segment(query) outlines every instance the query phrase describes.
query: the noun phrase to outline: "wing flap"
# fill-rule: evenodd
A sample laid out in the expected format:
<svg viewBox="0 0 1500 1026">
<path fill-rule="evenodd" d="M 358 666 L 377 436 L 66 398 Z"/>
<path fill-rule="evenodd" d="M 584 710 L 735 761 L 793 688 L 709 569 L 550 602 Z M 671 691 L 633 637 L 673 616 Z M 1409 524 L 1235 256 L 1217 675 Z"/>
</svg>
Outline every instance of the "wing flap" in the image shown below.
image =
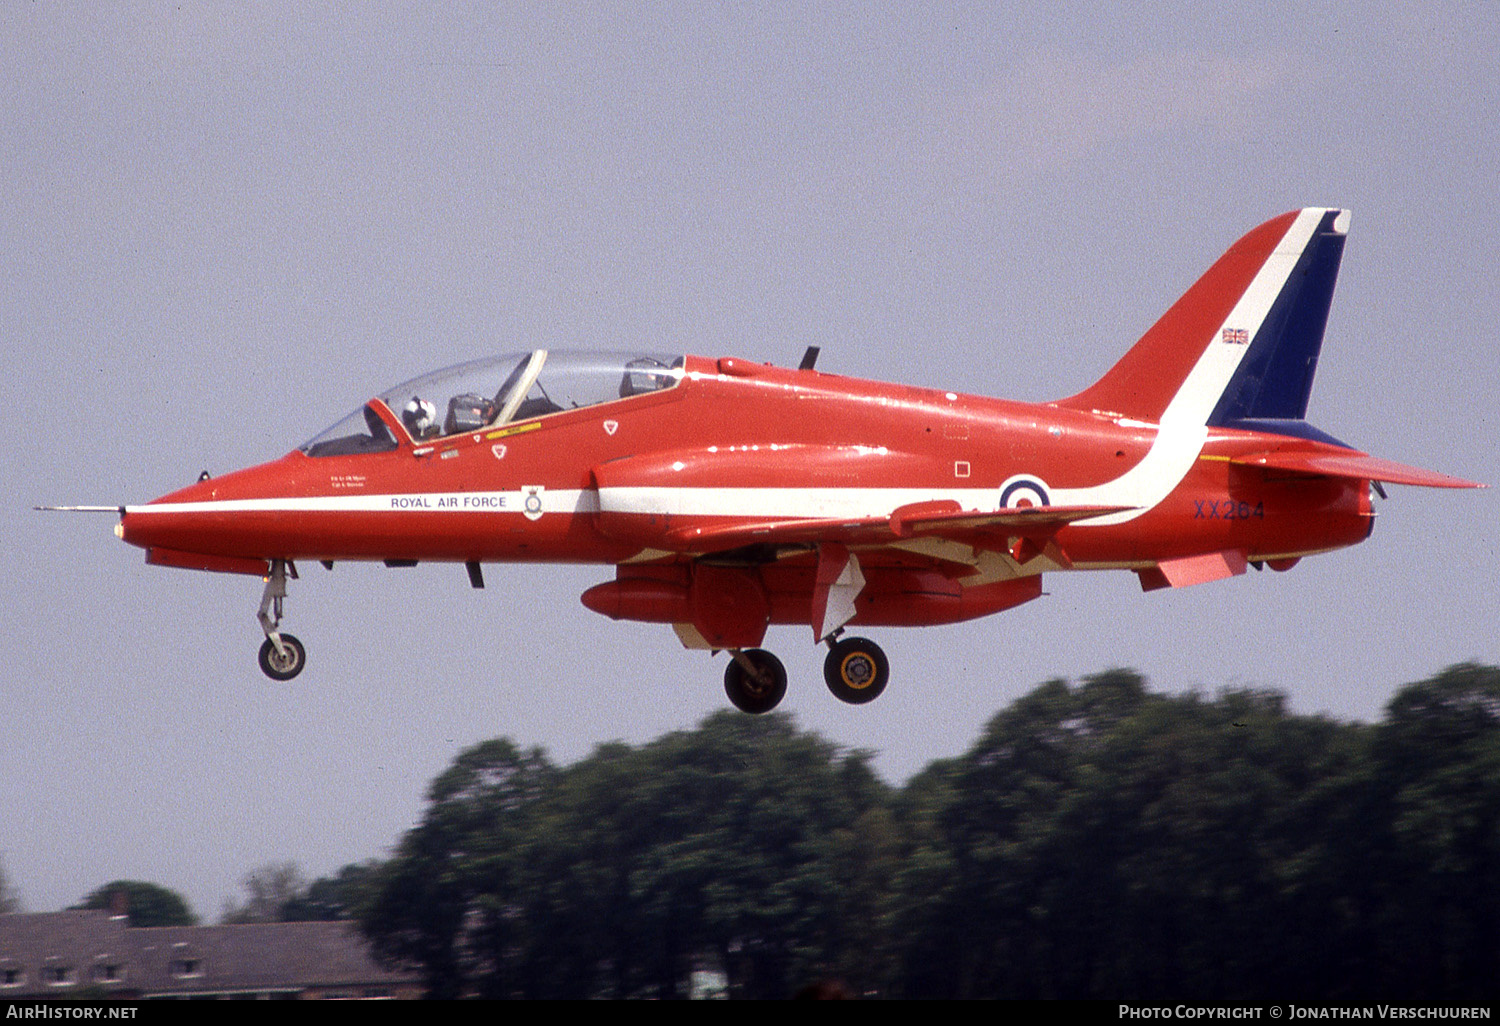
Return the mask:
<svg viewBox="0 0 1500 1026">
<path fill-rule="evenodd" d="M 1130 510 L 1135 507 L 1094 505 L 1017 507 L 988 512 L 960 510 L 956 503 L 949 502 L 943 509 L 931 508 L 940 504 L 901 507 L 888 518 L 893 532 L 899 537 L 960 531 L 981 531 L 1002 529 L 1021 537 L 1037 537 L 1050 535 L 1060 528 L 1076 521 L 1105 516 Z"/>
<path fill-rule="evenodd" d="M 843 519 L 823 518 L 773 520 L 696 525 L 675 528 L 667 532 L 664 539 L 665 547 L 672 550 L 701 553 L 720 551 L 758 544 L 791 545 L 831 542 L 846 544 L 877 541 L 887 532 L 888 518 Z"/>
</svg>

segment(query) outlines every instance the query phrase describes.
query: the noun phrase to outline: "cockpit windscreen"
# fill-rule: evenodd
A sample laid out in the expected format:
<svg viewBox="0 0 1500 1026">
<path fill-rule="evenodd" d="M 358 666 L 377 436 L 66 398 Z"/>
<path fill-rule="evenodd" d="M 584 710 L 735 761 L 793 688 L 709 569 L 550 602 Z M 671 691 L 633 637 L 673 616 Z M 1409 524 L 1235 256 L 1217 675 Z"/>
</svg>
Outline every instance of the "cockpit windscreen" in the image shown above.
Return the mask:
<svg viewBox="0 0 1500 1026">
<path fill-rule="evenodd" d="M 684 360 L 680 355 L 536 350 L 467 362 L 413 379 L 385 392 L 361 411 L 357 411 L 301 447 L 304 454 L 319 456 L 384 451 L 397 447 L 396 438 L 374 410 L 374 403 L 381 403 L 398 417 L 413 441 L 417 443 L 671 388 L 681 380 Z"/>
</svg>

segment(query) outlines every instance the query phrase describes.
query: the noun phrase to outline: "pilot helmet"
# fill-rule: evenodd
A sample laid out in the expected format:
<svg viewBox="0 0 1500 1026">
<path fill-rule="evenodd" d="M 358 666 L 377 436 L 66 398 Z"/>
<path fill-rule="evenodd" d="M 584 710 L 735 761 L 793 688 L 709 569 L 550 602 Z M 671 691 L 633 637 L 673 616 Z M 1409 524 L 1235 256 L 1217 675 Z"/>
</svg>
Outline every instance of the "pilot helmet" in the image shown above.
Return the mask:
<svg viewBox="0 0 1500 1026">
<path fill-rule="evenodd" d="M 436 408 L 432 403 L 415 396 L 403 407 L 402 420 L 409 433 L 415 438 L 421 438 L 431 433 L 434 428 L 436 419 Z"/>
</svg>

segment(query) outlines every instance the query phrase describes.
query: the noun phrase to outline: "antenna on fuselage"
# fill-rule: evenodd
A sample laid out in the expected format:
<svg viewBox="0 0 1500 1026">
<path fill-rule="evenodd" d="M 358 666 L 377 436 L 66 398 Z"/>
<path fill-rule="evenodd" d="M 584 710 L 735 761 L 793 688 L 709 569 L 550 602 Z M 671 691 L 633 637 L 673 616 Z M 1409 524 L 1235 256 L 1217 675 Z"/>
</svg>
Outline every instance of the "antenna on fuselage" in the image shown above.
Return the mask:
<svg viewBox="0 0 1500 1026">
<path fill-rule="evenodd" d="M 812 370 L 820 352 L 820 347 L 816 346 L 808 346 L 797 369 L 802 370 Z"/>
</svg>

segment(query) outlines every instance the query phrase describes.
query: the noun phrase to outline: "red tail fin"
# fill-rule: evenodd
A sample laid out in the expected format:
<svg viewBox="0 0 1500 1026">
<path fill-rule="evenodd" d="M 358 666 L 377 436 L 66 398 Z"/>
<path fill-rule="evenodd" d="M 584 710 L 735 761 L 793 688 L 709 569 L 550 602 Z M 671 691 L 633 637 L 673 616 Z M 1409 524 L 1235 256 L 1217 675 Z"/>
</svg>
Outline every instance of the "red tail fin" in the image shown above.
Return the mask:
<svg viewBox="0 0 1500 1026">
<path fill-rule="evenodd" d="M 1095 385 L 1057 405 L 1160 422 L 1169 410 L 1200 425 L 1258 417 L 1300 418 L 1304 412 L 1347 228 L 1347 211 L 1308 207 L 1267 221 L 1238 240 Z"/>
</svg>

